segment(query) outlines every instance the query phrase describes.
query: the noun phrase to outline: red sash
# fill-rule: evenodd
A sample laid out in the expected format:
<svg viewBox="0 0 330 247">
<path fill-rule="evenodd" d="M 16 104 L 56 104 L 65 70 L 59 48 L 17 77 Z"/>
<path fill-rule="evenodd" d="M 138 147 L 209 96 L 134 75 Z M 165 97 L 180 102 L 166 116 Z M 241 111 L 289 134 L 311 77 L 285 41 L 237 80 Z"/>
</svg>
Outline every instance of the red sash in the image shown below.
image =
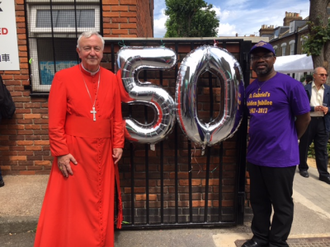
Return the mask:
<svg viewBox="0 0 330 247">
<path fill-rule="evenodd" d="M 83 117 L 79 117 L 71 115 L 68 115 L 66 121 L 65 130 L 66 134 L 74 136 L 92 138 L 110 138 L 111 136 L 112 119 L 101 119 L 100 118 L 95 121 L 91 119 Z"/>
</svg>

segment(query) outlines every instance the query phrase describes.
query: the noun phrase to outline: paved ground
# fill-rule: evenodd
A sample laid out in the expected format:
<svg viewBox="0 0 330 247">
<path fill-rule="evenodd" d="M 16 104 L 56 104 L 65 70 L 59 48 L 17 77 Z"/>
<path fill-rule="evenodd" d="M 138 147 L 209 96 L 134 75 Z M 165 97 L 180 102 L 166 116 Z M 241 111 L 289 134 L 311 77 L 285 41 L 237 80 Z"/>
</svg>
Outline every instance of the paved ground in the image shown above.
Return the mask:
<svg viewBox="0 0 330 247">
<path fill-rule="evenodd" d="M 0 247 L 32 247 L 34 240 L 34 232 L 37 222 L 46 186 L 48 180 L 48 176 L 4 176 L 6 186 L 0 189 Z M 330 185 L 318 180 L 318 174 L 316 168 L 310 167 L 310 177 L 306 179 L 302 177 L 297 173 L 295 177 L 294 186 L 294 191 L 295 213 L 291 234 L 288 242 L 291 247 L 314 246 L 323 247 L 330 246 Z M 231 247 L 240 246 L 247 239 L 251 238 L 250 225 L 250 220 L 248 216 L 244 225 L 230 228 L 194 229 L 158 230 L 126 231 L 116 231 L 115 247 L 193 247 L 197 246 L 206 247 Z"/>
</svg>

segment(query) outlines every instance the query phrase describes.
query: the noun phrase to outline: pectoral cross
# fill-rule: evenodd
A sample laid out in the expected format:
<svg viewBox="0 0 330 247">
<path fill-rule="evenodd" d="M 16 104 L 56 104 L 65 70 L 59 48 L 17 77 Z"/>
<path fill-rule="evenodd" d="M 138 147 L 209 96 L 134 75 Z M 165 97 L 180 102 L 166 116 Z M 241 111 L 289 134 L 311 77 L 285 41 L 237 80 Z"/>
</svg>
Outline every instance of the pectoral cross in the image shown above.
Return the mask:
<svg viewBox="0 0 330 247">
<path fill-rule="evenodd" d="M 97 111 L 95 110 L 95 106 L 93 106 L 91 111 L 90 112 L 92 115 L 93 113 L 93 121 L 96 121 L 96 115 Z"/>
</svg>

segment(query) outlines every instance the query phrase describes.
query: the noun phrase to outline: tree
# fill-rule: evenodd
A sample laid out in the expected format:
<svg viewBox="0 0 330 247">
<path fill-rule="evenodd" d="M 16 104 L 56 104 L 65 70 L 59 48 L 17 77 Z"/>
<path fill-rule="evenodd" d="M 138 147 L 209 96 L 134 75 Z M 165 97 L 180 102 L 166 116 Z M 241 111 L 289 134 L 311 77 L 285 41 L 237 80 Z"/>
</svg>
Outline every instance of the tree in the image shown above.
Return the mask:
<svg viewBox="0 0 330 247">
<path fill-rule="evenodd" d="M 166 6 L 165 14 L 169 17 L 165 24 L 167 29 L 165 37 L 213 37 L 217 36 L 217 29 L 219 25 L 219 21 L 216 17 L 216 14 L 214 10 L 212 10 L 212 4 L 208 4 L 203 0 L 165 0 Z"/>
<path fill-rule="evenodd" d="M 329 73 L 330 71 L 330 36 L 330 22 L 328 19 L 327 7 L 330 2 L 330 0 L 311 0 L 310 3 L 309 26 L 309 37 L 304 45 L 304 49 L 307 54 L 312 55 L 313 62 L 314 64 L 314 68 L 322 66 L 326 68 Z"/>
</svg>

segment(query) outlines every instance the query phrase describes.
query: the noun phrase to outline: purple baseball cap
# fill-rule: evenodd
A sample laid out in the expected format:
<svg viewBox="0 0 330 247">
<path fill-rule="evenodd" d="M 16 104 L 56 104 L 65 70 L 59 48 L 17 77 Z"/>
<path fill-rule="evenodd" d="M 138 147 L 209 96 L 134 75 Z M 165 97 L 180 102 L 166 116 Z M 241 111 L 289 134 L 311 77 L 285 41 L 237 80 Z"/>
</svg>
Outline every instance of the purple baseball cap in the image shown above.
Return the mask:
<svg viewBox="0 0 330 247">
<path fill-rule="evenodd" d="M 250 54 L 253 53 L 254 50 L 258 48 L 262 48 L 267 50 L 271 52 L 275 55 L 275 51 L 272 45 L 264 41 L 260 41 L 252 47 L 250 51 Z"/>
</svg>

